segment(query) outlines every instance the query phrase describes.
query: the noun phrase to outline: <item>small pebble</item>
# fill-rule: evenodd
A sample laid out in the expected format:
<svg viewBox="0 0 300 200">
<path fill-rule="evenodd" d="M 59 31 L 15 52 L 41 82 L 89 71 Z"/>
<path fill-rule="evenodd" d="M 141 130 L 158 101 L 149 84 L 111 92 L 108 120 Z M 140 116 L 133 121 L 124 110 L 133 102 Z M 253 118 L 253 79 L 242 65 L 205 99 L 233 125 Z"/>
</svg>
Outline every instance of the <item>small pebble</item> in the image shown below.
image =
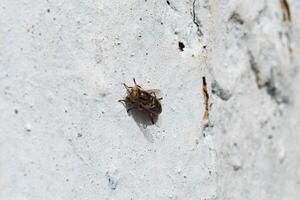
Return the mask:
<svg viewBox="0 0 300 200">
<path fill-rule="evenodd" d="M 26 131 L 29 132 L 31 131 L 31 126 L 28 122 L 25 126 Z"/>
<path fill-rule="evenodd" d="M 116 190 L 118 183 L 118 181 L 116 177 L 112 177 L 107 171 L 106 176 L 106 177 L 108 181 L 108 185 L 111 189 L 112 190 Z"/>
</svg>

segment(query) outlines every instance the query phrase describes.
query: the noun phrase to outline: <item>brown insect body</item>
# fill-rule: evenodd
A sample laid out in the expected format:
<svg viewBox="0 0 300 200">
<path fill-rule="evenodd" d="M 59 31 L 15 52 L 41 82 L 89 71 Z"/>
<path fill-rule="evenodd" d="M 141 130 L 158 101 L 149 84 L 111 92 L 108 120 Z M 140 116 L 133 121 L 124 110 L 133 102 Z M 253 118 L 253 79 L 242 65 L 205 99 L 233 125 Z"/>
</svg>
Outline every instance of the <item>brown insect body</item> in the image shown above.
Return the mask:
<svg viewBox="0 0 300 200">
<path fill-rule="evenodd" d="M 127 112 L 131 110 L 136 109 L 147 112 L 149 116 L 152 123 L 154 124 L 154 118 L 159 115 L 162 111 L 162 106 L 161 108 L 160 100 L 163 98 L 157 98 L 155 92 L 151 90 L 145 90 L 138 85 L 136 84 L 135 79 L 133 79 L 134 85 L 133 87 L 128 87 L 125 83 L 124 86 L 127 91 L 127 95 L 125 99 L 121 100 L 118 101 L 123 102 L 121 101 L 125 102 L 128 107 Z"/>
</svg>

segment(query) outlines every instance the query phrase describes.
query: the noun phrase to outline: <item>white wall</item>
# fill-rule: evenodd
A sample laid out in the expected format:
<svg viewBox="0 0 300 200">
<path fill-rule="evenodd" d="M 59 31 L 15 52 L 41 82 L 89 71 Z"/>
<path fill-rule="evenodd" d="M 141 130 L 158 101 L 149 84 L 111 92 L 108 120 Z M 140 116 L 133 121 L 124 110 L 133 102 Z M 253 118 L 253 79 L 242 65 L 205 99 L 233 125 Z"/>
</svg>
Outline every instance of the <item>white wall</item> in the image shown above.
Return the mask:
<svg viewBox="0 0 300 200">
<path fill-rule="evenodd" d="M 1 0 L 0 6 L 0 199 L 10 200 L 29 199 L 150 199 L 203 199 L 238 200 L 242 199 L 289 200 L 300 199 L 300 79 L 299 75 L 300 21 L 300 1 L 288 0 L 292 20 L 283 20 L 284 8 L 280 6 L 280 1 L 262 0 L 185 0 L 179 1 L 125 0 L 53 0 L 41 1 L 19 0 Z M 161 90 L 163 111 L 155 126 L 144 126 L 146 122 L 137 117 L 127 115 L 125 108 L 117 101 L 125 96 L 125 91 L 121 83 L 132 84 L 133 76 L 143 88 L 157 88 Z M 206 77 L 208 83 L 210 110 L 210 122 L 207 128 L 203 122 L 204 103 L 202 91 L 202 76 Z M 185 47 L 181 52 L 177 42 L 182 42 Z"/>
</svg>

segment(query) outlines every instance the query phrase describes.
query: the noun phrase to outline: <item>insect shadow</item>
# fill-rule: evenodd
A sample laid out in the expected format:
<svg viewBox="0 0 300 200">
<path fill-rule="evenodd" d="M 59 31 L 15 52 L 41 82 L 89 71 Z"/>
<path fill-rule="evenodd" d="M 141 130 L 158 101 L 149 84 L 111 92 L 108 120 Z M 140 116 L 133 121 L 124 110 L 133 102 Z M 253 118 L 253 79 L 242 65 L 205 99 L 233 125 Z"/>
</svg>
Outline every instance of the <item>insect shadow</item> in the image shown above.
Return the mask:
<svg viewBox="0 0 300 200">
<path fill-rule="evenodd" d="M 150 142 L 154 142 L 153 136 L 147 129 L 148 126 L 151 126 L 156 125 L 157 119 L 158 121 L 158 116 L 155 115 L 153 118 L 154 124 L 152 122 L 150 118 L 148 113 L 142 110 L 136 109 L 137 108 L 132 109 L 132 105 L 129 103 L 123 102 L 123 104 L 125 107 L 127 111 L 128 116 L 131 116 L 137 125 L 143 133 L 145 138 Z"/>
</svg>

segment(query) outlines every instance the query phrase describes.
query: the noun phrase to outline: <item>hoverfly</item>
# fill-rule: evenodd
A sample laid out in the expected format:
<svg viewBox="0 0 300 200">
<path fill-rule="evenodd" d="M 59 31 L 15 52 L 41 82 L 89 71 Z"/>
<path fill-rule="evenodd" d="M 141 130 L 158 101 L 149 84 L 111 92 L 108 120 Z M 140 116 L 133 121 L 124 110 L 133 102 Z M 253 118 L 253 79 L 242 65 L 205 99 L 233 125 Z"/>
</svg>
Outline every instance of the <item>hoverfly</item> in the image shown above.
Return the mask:
<svg viewBox="0 0 300 200">
<path fill-rule="evenodd" d="M 133 78 L 134 85 L 131 87 L 127 86 L 124 82 L 124 86 L 126 90 L 127 94 L 126 98 L 118 101 L 120 102 L 124 102 L 125 103 L 127 108 L 127 112 L 132 111 L 130 110 L 136 109 L 147 113 L 153 125 L 155 123 L 154 120 L 162 111 L 162 107 L 160 101 L 163 98 L 159 98 L 156 96 L 157 90 L 145 90 L 140 86 L 136 84 L 135 78 Z"/>
</svg>

